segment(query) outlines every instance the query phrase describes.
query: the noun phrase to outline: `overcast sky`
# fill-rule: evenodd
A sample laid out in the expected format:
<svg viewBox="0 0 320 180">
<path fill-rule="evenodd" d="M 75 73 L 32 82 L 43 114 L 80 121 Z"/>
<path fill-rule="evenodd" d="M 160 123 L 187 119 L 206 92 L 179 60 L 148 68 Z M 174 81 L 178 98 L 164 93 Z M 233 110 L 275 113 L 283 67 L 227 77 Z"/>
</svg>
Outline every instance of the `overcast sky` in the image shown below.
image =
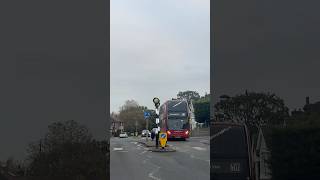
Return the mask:
<svg viewBox="0 0 320 180">
<path fill-rule="evenodd" d="M 176 96 L 179 91 L 188 90 L 193 90 L 197 91 L 202 95 L 210 91 L 210 13 L 210 0 L 163 0 L 159 1 L 153 0 L 111 0 L 110 44 L 111 62 L 111 70 L 110 74 L 111 80 L 110 88 L 111 92 L 111 111 L 118 111 L 120 106 L 128 99 L 134 99 L 141 105 L 153 108 L 152 99 L 156 96 L 160 98 L 162 102 Z"/>
<path fill-rule="evenodd" d="M 70 1 L 45 1 L 39 0 L 27 1 L 22 0 L 18 1 L 0 1 L 0 20 L 1 24 L 0 33 L 0 80 L 1 84 L 0 93 L 0 161 L 12 156 L 18 159 L 24 158 L 28 143 L 38 141 L 45 133 L 49 124 L 54 122 L 72 119 L 87 126 L 92 134 L 99 139 L 106 139 L 108 127 L 106 111 L 108 107 L 107 99 L 108 83 L 106 76 L 107 68 L 107 49 L 108 36 L 107 17 L 107 7 L 105 1 L 88 1 L 84 0 Z"/>
<path fill-rule="evenodd" d="M 265 92 L 273 92 L 285 100 L 285 102 L 291 109 L 304 107 L 305 103 L 305 97 L 310 95 L 310 101 L 313 103 L 320 100 L 320 85 L 319 81 L 320 73 L 320 33 L 320 20 L 319 1 L 310 1 L 304 2 L 297 0 L 286 0 L 282 1 L 274 0 L 257 1 L 247 0 L 240 1 L 236 0 L 230 0 L 228 1 L 217 1 L 213 6 L 213 29 L 215 33 L 213 64 L 213 85 L 214 95 L 228 94 L 232 95 L 242 93 L 247 89 L 250 91 Z"/>
<path fill-rule="evenodd" d="M 163 102 L 175 96 L 179 91 L 186 90 L 196 90 L 202 95 L 206 92 L 210 93 L 210 38 L 210 13 L 209 0 L 164 0 L 160 1 L 138 0 L 134 1 L 130 0 L 112 0 L 111 5 L 110 36 L 111 40 L 110 44 L 111 62 L 110 105 L 111 111 L 118 111 L 120 106 L 128 99 L 135 99 L 139 104 L 152 108 L 152 98 L 158 96 Z"/>
</svg>

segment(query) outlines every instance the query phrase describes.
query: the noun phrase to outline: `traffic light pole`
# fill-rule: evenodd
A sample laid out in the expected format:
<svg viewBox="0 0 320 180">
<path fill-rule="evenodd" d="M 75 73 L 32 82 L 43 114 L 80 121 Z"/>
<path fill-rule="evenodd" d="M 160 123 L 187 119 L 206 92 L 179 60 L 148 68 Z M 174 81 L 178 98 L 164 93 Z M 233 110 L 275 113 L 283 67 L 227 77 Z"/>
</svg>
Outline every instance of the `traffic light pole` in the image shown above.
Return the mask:
<svg viewBox="0 0 320 180">
<path fill-rule="evenodd" d="M 158 148 L 159 144 L 159 135 L 160 131 L 159 122 L 159 111 L 157 107 L 156 109 L 156 115 L 157 113 L 156 121 L 157 126 L 156 137 L 156 148 Z"/>
<path fill-rule="evenodd" d="M 159 113 L 160 99 L 155 97 L 153 100 L 153 101 L 155 105 L 155 109 L 157 117 L 156 116 L 156 120 L 157 128 L 155 136 L 156 134 L 156 148 L 158 148 L 159 142 L 159 134 L 160 130 L 159 123 L 160 122 L 159 119 Z"/>
</svg>

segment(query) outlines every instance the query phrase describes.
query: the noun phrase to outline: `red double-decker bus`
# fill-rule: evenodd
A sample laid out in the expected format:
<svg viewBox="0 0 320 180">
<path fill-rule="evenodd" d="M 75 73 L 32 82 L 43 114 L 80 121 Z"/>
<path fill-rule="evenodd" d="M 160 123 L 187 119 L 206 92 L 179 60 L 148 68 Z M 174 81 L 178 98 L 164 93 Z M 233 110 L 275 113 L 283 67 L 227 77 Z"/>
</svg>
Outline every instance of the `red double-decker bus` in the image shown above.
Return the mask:
<svg viewBox="0 0 320 180">
<path fill-rule="evenodd" d="M 161 130 L 162 132 L 166 132 L 167 134 L 168 139 L 177 139 L 177 138 L 185 140 L 187 138 L 189 138 L 190 130 L 190 112 L 188 104 L 186 100 L 169 100 L 160 106 L 159 117 Z"/>
</svg>

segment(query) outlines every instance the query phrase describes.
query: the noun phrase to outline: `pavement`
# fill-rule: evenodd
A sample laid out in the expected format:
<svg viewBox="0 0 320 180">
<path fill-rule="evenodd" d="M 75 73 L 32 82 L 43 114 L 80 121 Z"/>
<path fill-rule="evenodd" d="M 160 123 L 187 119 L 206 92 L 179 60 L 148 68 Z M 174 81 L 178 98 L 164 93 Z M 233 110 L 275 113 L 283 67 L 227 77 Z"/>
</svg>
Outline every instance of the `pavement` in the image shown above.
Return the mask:
<svg viewBox="0 0 320 180">
<path fill-rule="evenodd" d="M 198 180 L 196 179 L 206 180 L 210 180 L 210 157 L 209 136 L 203 137 L 192 137 L 185 141 L 168 141 L 168 147 L 175 149 L 175 152 L 154 152 L 150 151 L 151 146 L 147 146 L 140 142 L 145 141 L 145 138 L 136 137 L 122 138 L 114 137 L 110 139 L 110 180 L 173 180 L 177 179 L 190 180 Z"/>
</svg>

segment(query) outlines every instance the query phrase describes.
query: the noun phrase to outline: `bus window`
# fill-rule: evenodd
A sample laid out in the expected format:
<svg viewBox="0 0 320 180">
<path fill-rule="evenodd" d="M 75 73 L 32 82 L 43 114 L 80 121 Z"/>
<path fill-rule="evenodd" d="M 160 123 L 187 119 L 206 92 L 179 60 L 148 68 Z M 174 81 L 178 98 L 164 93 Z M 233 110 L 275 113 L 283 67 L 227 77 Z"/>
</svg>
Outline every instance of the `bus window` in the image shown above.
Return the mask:
<svg viewBox="0 0 320 180">
<path fill-rule="evenodd" d="M 187 102 L 183 101 L 168 101 L 168 112 L 188 112 L 188 107 Z"/>
</svg>

